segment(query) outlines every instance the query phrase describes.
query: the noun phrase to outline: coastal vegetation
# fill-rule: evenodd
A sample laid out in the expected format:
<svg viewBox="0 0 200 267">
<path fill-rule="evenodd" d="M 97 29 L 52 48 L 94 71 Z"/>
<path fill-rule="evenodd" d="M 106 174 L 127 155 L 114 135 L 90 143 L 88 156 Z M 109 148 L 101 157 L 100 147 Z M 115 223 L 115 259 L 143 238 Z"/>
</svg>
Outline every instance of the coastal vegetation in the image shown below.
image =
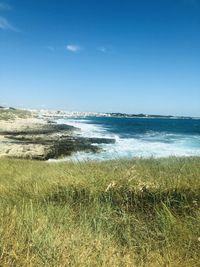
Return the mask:
<svg viewBox="0 0 200 267">
<path fill-rule="evenodd" d="M 51 163 L 36 161 L 9 159 L 1 159 L 0 166 L 0 266 L 92 266 L 128 266 L 144 266 L 153 267 L 160 266 L 187 267 L 200 266 L 200 158 L 169 158 L 167 159 L 146 159 L 118 160 L 101 162 L 57 163 Z"/>
<path fill-rule="evenodd" d="M 27 110 L 23 110 L 12 108 L 6 108 L 0 107 L 0 121 L 2 120 L 6 121 L 13 120 L 18 118 L 22 118 L 21 119 L 33 117 L 34 115 L 33 113 Z"/>
</svg>

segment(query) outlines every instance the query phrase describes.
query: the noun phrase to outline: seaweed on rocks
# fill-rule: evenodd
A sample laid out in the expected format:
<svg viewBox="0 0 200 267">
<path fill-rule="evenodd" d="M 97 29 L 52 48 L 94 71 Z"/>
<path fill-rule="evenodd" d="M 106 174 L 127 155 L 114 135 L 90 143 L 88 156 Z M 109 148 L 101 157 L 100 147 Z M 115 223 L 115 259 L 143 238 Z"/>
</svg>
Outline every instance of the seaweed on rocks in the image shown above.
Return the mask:
<svg viewBox="0 0 200 267">
<path fill-rule="evenodd" d="M 110 144 L 115 142 L 115 139 L 99 138 L 92 138 L 82 137 L 74 133 L 81 130 L 78 128 L 64 124 L 59 124 L 49 123 L 47 124 L 43 124 L 31 125 L 28 127 L 16 130 L 5 131 L 1 131 L 0 135 L 2 135 L 6 138 L 7 146 L 5 148 L 7 156 L 21 158 L 25 158 L 41 160 L 47 160 L 51 158 L 57 159 L 62 157 L 69 156 L 76 152 L 80 151 L 91 152 L 96 153 L 100 151 L 98 144 Z"/>
</svg>

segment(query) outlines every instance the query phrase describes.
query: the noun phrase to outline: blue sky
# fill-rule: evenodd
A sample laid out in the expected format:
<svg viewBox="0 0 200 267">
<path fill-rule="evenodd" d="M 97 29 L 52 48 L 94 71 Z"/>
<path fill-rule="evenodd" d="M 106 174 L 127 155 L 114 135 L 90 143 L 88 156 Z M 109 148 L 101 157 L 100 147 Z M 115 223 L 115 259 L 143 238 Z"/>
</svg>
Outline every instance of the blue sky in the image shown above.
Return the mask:
<svg viewBox="0 0 200 267">
<path fill-rule="evenodd" d="M 24 107 L 86 111 L 120 112 L 135 113 L 186 115 L 200 116 L 200 0 L 79 0 L 0 0 L 0 105 Z"/>
</svg>

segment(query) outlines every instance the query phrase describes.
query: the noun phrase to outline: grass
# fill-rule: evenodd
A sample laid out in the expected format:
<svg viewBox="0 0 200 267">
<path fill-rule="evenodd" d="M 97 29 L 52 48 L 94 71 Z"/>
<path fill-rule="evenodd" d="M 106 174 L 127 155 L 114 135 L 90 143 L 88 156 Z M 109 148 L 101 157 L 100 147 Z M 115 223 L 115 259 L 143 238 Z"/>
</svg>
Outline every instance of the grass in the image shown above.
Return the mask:
<svg viewBox="0 0 200 267">
<path fill-rule="evenodd" d="M 27 118 L 32 117 L 32 113 L 30 111 L 17 109 L 0 109 L 0 122 L 1 120 L 5 121 L 12 120 L 18 118 Z"/>
<path fill-rule="evenodd" d="M 200 266 L 200 158 L 171 158 L 157 160 L 153 159 L 120 160 L 97 163 L 93 162 L 79 163 L 49 163 L 32 161 L 1 159 L 0 165 L 0 266 L 92 266 L 118 267 L 129 266 L 146 266 L 150 267 L 165 266 L 181 267 Z"/>
</svg>

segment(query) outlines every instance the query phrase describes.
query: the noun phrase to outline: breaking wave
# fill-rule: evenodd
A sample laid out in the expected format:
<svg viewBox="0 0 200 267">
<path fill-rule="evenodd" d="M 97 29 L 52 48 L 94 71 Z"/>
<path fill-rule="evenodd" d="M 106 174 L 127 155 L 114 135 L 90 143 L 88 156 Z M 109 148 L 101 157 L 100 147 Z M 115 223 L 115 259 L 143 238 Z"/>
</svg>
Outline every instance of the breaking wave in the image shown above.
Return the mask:
<svg viewBox="0 0 200 267">
<path fill-rule="evenodd" d="M 144 158 L 153 157 L 157 158 L 161 157 L 178 156 L 200 156 L 200 134 L 190 134 L 180 133 L 180 131 L 177 133 L 166 131 L 160 131 L 150 130 L 143 133 L 138 132 L 133 134 L 133 132 L 128 133 L 124 131 L 123 134 L 120 128 L 119 134 L 115 123 L 115 130 L 112 129 L 112 125 L 100 123 L 96 123 L 96 121 L 89 118 L 87 119 L 78 119 L 66 119 L 58 120 L 58 123 L 65 123 L 77 127 L 82 130 L 76 134 L 87 137 L 111 138 L 115 139 L 115 144 L 97 144 L 101 148 L 101 152 L 95 153 L 78 152 L 67 158 L 63 160 L 81 161 L 86 160 L 105 160 L 123 158 L 143 157 Z"/>
</svg>

